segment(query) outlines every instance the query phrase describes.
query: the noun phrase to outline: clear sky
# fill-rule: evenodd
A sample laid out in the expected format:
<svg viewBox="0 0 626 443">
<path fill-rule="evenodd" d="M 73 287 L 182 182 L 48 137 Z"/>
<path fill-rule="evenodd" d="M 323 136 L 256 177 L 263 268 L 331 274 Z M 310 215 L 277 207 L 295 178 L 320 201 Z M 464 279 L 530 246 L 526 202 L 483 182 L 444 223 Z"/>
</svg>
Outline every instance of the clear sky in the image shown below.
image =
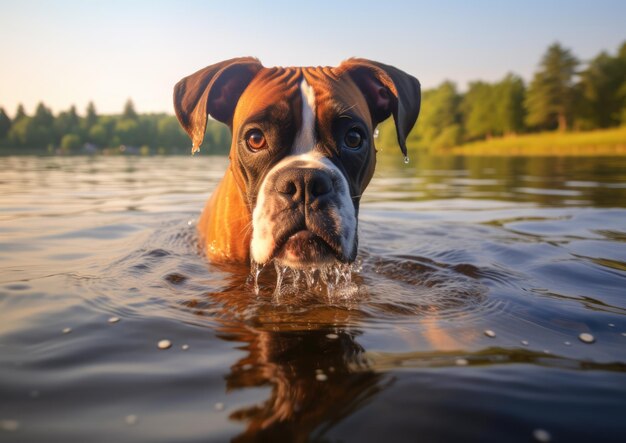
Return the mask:
<svg viewBox="0 0 626 443">
<path fill-rule="evenodd" d="M 445 79 L 454 80 L 462 90 L 469 81 L 479 79 L 494 81 L 511 71 L 529 80 L 548 44 L 559 41 L 584 61 L 604 50 L 615 52 L 620 43 L 626 39 L 626 1 L 555 1 L 468 0 L 464 1 L 341 1 L 262 1 L 58 0 L 54 1 L 0 0 L 0 104 L 12 116 L 18 103 L 23 103 L 29 113 L 42 100 L 56 112 L 75 104 L 81 113 L 92 99 L 100 113 L 119 113 L 128 98 L 132 98 L 138 112 L 172 112 L 171 93 L 174 83 L 184 76 L 209 64 L 236 56 L 251 55 L 258 57 L 265 65 L 334 65 L 351 56 L 364 57 L 394 65 L 418 77 L 425 88 L 435 86 Z"/>
</svg>

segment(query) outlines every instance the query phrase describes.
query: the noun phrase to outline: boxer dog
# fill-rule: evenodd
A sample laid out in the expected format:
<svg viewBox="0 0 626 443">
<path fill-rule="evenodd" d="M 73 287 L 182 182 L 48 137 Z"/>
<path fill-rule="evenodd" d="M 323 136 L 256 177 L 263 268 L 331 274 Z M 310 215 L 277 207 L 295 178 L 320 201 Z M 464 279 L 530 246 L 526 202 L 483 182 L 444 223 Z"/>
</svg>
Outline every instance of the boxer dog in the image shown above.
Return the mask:
<svg viewBox="0 0 626 443">
<path fill-rule="evenodd" d="M 357 251 L 357 221 L 360 198 L 372 177 L 377 159 L 373 136 L 376 125 L 392 115 L 395 122 L 399 146 L 406 157 L 406 137 L 416 122 L 420 107 L 420 85 L 418 80 L 394 67 L 364 59 L 352 58 L 335 67 L 265 67 L 254 57 L 232 59 L 206 67 L 179 81 L 174 87 L 174 105 L 177 118 L 193 142 L 192 152 L 197 151 L 203 140 L 208 115 L 229 126 L 232 134 L 229 166 L 222 180 L 208 201 L 198 223 L 198 229 L 209 260 L 219 262 L 255 262 L 262 265 L 273 259 L 283 265 L 298 268 L 338 261 L 346 263 L 354 261 Z"/>
</svg>

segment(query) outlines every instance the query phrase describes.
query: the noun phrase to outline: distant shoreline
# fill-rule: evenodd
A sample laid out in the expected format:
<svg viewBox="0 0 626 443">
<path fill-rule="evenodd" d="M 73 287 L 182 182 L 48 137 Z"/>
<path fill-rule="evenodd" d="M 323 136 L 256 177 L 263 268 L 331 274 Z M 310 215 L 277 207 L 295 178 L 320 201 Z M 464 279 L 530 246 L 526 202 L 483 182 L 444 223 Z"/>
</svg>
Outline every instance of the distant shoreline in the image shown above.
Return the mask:
<svg viewBox="0 0 626 443">
<path fill-rule="evenodd" d="M 422 143 L 418 144 L 410 140 L 407 144 L 410 154 L 417 155 L 426 152 L 430 155 L 498 156 L 622 156 L 626 155 L 626 126 L 614 128 L 575 132 L 561 132 L 555 131 L 497 137 L 467 143 L 448 148 L 426 148 Z M 397 144 L 385 137 L 384 142 L 378 142 L 379 150 L 384 155 L 388 152 L 394 152 L 398 149 Z"/>
<path fill-rule="evenodd" d="M 547 132 L 495 138 L 473 142 L 451 148 L 436 150 L 440 152 L 465 155 L 481 155 L 518 156 L 522 155 L 535 156 L 547 155 L 574 156 L 621 155 L 626 155 L 626 125 L 616 128 L 576 132 Z"/>
<path fill-rule="evenodd" d="M 577 132 L 548 132 L 501 137 L 473 142 L 450 148 L 426 149 L 409 144 L 408 149 L 414 155 L 426 152 L 430 155 L 494 156 L 622 156 L 626 155 L 626 125 L 618 128 Z M 147 153 L 135 152 L 125 152 L 113 149 L 91 153 L 80 152 L 59 154 L 54 152 L 44 152 L 36 149 L 12 148 L 0 149 L 0 156 L 48 156 L 53 157 L 90 156 L 125 156 L 129 157 L 148 156 L 190 156 L 191 148 L 182 152 L 169 152 L 161 153 L 150 149 Z M 200 156 L 223 156 L 228 154 L 217 148 L 206 147 L 201 151 Z M 379 146 L 379 155 L 386 155 L 390 152 L 396 153 L 397 146 L 384 146 Z"/>
</svg>

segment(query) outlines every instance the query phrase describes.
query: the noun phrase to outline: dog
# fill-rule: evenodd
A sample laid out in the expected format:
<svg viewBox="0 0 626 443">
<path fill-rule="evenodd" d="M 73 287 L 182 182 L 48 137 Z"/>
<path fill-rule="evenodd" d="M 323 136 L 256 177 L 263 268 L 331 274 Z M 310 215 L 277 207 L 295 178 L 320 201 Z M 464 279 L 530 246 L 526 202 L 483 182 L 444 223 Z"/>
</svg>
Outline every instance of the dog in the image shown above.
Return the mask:
<svg viewBox="0 0 626 443">
<path fill-rule="evenodd" d="M 357 228 L 360 198 L 372 178 L 376 162 L 374 131 L 377 125 L 390 116 L 394 118 L 399 146 L 406 158 L 406 138 L 419 116 L 421 98 L 420 83 L 416 78 L 392 66 L 364 59 L 352 58 L 335 67 L 265 67 L 254 57 L 242 57 L 211 65 L 180 80 L 174 87 L 174 105 L 177 118 L 193 143 L 192 153 L 198 150 L 203 140 L 208 116 L 229 126 L 232 136 L 229 166 L 223 178 L 208 201 L 198 222 L 198 230 L 208 258 L 213 262 L 267 263 L 274 260 L 283 265 L 298 269 L 339 261 L 347 264 L 355 260 L 358 243 Z"/>
</svg>

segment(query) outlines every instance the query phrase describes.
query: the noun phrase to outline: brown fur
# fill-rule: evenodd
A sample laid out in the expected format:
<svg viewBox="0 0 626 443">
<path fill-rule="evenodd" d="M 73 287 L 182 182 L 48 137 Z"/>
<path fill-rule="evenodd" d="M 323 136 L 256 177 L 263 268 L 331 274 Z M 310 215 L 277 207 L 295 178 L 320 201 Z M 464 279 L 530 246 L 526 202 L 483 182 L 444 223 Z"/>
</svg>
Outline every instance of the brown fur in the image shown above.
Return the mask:
<svg viewBox="0 0 626 443">
<path fill-rule="evenodd" d="M 400 147 L 406 156 L 405 139 L 418 116 L 420 104 L 420 86 L 416 79 L 393 67 L 362 59 L 349 59 L 336 68 L 326 67 L 265 68 L 254 58 L 247 57 L 229 60 L 207 67 L 181 80 L 174 89 L 174 103 L 177 117 L 193 141 L 194 151 L 198 149 L 203 139 L 208 114 L 228 125 L 233 135 L 229 166 L 222 181 L 207 203 L 198 224 L 198 230 L 210 260 L 222 262 L 248 262 L 251 237 L 251 218 L 252 208 L 246 196 L 246 178 L 243 174 L 237 151 L 239 125 L 247 119 L 274 106 L 274 112 L 291 112 L 296 126 L 300 125 L 301 98 L 298 88 L 302 76 L 315 91 L 317 129 L 321 138 L 330 139 L 331 122 L 343 110 L 351 109 L 367 121 L 370 135 L 377 124 L 391 115 L 395 120 Z M 372 142 L 372 152 L 364 168 L 350 172 L 348 179 L 356 195 L 360 196 L 373 176 L 375 165 L 375 149 Z"/>
</svg>

